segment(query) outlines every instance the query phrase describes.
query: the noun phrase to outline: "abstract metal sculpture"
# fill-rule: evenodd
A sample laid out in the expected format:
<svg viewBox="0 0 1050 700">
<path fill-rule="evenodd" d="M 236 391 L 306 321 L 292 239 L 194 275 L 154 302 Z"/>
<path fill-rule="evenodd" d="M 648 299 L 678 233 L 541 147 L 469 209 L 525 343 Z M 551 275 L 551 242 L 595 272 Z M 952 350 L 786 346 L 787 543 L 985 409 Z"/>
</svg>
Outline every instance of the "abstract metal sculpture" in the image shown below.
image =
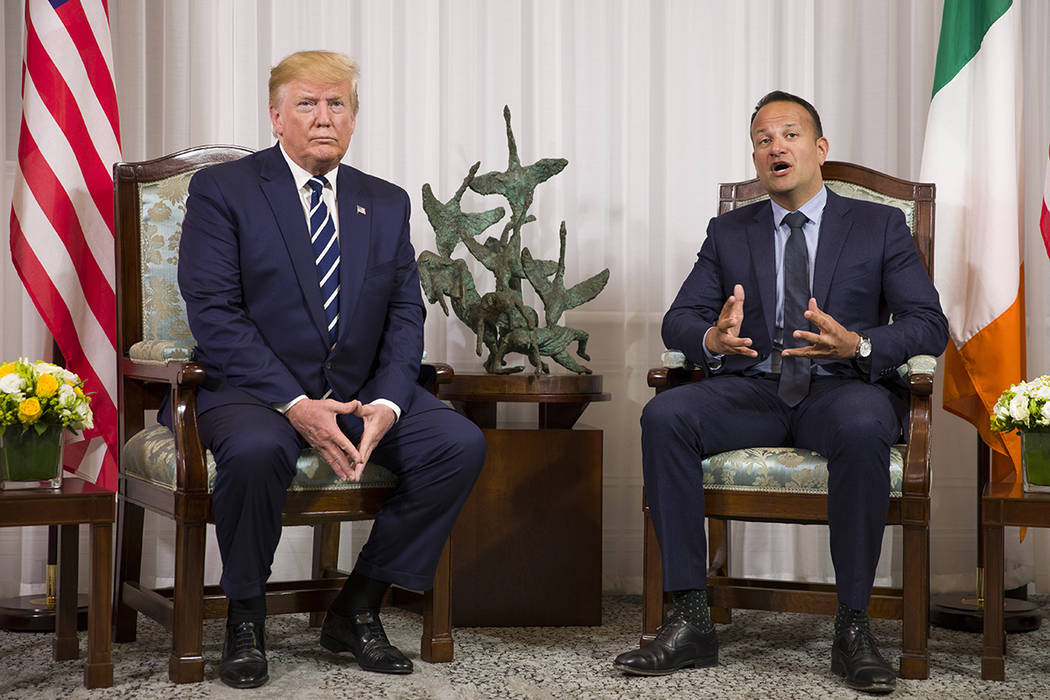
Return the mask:
<svg viewBox="0 0 1050 700">
<path fill-rule="evenodd" d="M 541 358 L 548 357 L 572 372 L 589 374 L 591 370 L 577 362 L 567 351 L 575 340 L 577 356 L 587 361 L 586 346 L 589 336 L 585 331 L 558 324 L 563 313 L 596 297 L 609 281 L 608 268 L 569 289 L 564 286 L 566 234 L 565 221 L 560 225 L 560 251 L 558 261 L 534 259 L 528 248 L 522 248 L 522 228 L 537 219 L 528 213 L 537 186 L 565 169 L 568 160 L 547 158 L 522 167 L 512 129 L 510 108 L 504 107 L 509 153 L 508 169 L 477 175 L 480 162 L 474 164 L 453 197 L 443 204 L 435 196 L 429 183 L 422 186 L 423 207 L 435 232 L 437 252 L 423 251 L 418 258 L 421 285 L 430 303 L 438 303 L 448 316 L 447 296 L 453 311 L 477 336 L 476 353 L 481 357 L 483 347 L 489 350 L 484 366 L 487 373 L 506 374 L 523 371 L 524 366 L 505 366 L 507 353 L 523 353 L 538 373 L 549 373 L 549 365 Z M 482 244 L 477 240 L 483 232 L 504 218 L 505 208 L 499 207 L 481 212 L 463 212 L 460 200 L 468 188 L 481 195 L 501 194 L 508 202 L 512 213 L 499 238 L 489 237 Z M 461 242 L 471 255 L 495 275 L 495 290 L 480 295 L 465 260 L 451 256 Z M 522 301 L 522 280 L 530 284 L 544 304 L 543 326 L 536 311 Z"/>
</svg>

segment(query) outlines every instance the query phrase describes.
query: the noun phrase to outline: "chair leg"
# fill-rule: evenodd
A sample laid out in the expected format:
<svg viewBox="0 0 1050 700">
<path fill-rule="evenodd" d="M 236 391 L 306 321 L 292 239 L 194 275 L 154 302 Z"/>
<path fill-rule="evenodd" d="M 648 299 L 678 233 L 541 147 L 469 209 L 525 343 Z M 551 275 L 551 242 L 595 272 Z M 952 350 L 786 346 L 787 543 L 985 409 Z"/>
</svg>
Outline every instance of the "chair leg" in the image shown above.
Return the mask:
<svg viewBox="0 0 1050 700">
<path fill-rule="evenodd" d="M 341 522 L 331 522 L 313 526 L 313 578 L 321 579 L 326 577 L 338 567 L 338 560 Z M 325 610 L 310 612 L 310 627 L 318 627 L 322 625 L 325 615 Z"/>
<path fill-rule="evenodd" d="M 904 570 L 908 572 L 903 581 L 902 622 L 902 653 L 900 661 L 900 677 L 911 679 L 926 679 L 929 675 L 928 635 L 929 629 L 929 525 L 904 525 L 903 530 L 903 550 Z"/>
<path fill-rule="evenodd" d="M 138 505 L 130 503 L 121 495 L 119 499 L 117 513 L 117 539 L 119 547 L 114 590 L 114 641 L 120 643 L 136 641 L 137 611 L 124 602 L 124 583 L 139 584 L 140 578 L 144 509 Z"/>
<path fill-rule="evenodd" d="M 172 651 L 169 661 L 169 679 L 175 683 L 190 683 L 203 681 L 204 664 L 202 653 L 203 593 L 206 523 L 176 521 L 175 583 L 172 628 Z"/>
<path fill-rule="evenodd" d="M 663 612 L 664 599 L 661 552 L 647 503 L 643 494 L 644 535 L 643 544 L 643 599 L 642 632 L 639 645 L 644 646 L 655 638 L 663 621 Z"/>
<path fill-rule="evenodd" d="M 730 525 L 727 520 L 716 518 L 708 518 L 708 532 L 709 576 L 728 576 L 729 567 L 730 535 L 729 529 Z M 727 624 L 731 622 L 731 608 L 712 606 L 710 610 L 712 620 L 717 623 Z"/>
<path fill-rule="evenodd" d="M 1003 612 L 1004 582 L 1004 528 L 1000 525 L 983 524 L 985 577 L 984 578 L 984 607 L 983 636 L 984 648 L 981 669 L 981 679 L 1001 681 L 1005 680 L 1005 636 Z"/>
<path fill-rule="evenodd" d="M 442 552 L 435 575 L 432 589 L 423 594 L 423 632 L 421 642 L 421 659 L 431 663 L 450 662 L 453 658 L 454 646 L 451 626 L 451 556 L 452 540 L 451 535 Z"/>
</svg>

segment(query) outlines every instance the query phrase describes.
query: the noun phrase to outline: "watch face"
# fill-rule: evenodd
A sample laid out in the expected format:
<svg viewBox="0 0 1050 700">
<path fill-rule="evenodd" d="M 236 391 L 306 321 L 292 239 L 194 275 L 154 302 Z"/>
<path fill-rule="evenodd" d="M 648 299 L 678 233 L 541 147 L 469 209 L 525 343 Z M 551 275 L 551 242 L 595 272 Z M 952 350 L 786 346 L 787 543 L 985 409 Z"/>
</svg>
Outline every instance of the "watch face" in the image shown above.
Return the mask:
<svg viewBox="0 0 1050 700">
<path fill-rule="evenodd" d="M 861 358 L 866 358 L 870 356 L 872 348 L 870 340 L 866 337 L 862 337 L 858 349 L 858 356 Z"/>
</svg>

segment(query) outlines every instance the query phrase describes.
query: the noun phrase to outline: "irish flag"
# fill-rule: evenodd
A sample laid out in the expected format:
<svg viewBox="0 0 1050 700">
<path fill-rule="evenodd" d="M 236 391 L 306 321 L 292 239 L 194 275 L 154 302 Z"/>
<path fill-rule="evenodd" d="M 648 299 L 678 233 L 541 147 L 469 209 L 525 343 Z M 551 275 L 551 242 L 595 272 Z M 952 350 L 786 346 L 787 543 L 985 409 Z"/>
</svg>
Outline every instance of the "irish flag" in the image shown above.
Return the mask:
<svg viewBox="0 0 1050 700">
<path fill-rule="evenodd" d="M 1021 66 L 1021 31 L 1018 7 L 1010 0 L 945 0 L 921 170 L 921 180 L 936 183 L 935 280 L 950 327 L 952 341 L 946 351 L 943 408 L 975 424 L 985 442 L 995 450 L 991 479 L 1013 479 L 1020 469 L 1020 444 L 1017 435 L 990 432 L 989 414 L 1001 391 L 1025 377 L 1025 356 L 1021 126 L 1022 107 Z"/>
</svg>

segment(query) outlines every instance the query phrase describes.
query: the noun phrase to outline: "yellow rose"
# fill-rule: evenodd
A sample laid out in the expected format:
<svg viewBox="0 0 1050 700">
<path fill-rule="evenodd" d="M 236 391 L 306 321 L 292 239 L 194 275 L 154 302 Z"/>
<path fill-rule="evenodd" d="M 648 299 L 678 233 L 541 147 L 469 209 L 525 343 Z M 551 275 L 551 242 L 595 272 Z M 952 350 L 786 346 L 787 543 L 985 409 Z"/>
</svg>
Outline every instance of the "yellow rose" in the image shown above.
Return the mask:
<svg viewBox="0 0 1050 700">
<path fill-rule="evenodd" d="M 38 396 L 45 397 L 52 395 L 57 390 L 59 385 L 57 380 L 52 375 L 44 374 L 38 378 L 36 386 L 36 393 Z"/>
<path fill-rule="evenodd" d="M 0 366 L 0 377 L 7 375 L 16 371 L 16 364 L 13 362 L 8 362 Z"/>
<path fill-rule="evenodd" d="M 20 403 L 18 409 L 18 417 L 21 422 L 27 424 L 35 423 L 40 417 L 42 413 L 42 409 L 39 402 L 36 398 L 28 398 Z"/>
<path fill-rule="evenodd" d="M 74 386 L 73 389 L 75 393 L 78 397 L 84 397 L 84 393 L 80 386 Z"/>
</svg>

